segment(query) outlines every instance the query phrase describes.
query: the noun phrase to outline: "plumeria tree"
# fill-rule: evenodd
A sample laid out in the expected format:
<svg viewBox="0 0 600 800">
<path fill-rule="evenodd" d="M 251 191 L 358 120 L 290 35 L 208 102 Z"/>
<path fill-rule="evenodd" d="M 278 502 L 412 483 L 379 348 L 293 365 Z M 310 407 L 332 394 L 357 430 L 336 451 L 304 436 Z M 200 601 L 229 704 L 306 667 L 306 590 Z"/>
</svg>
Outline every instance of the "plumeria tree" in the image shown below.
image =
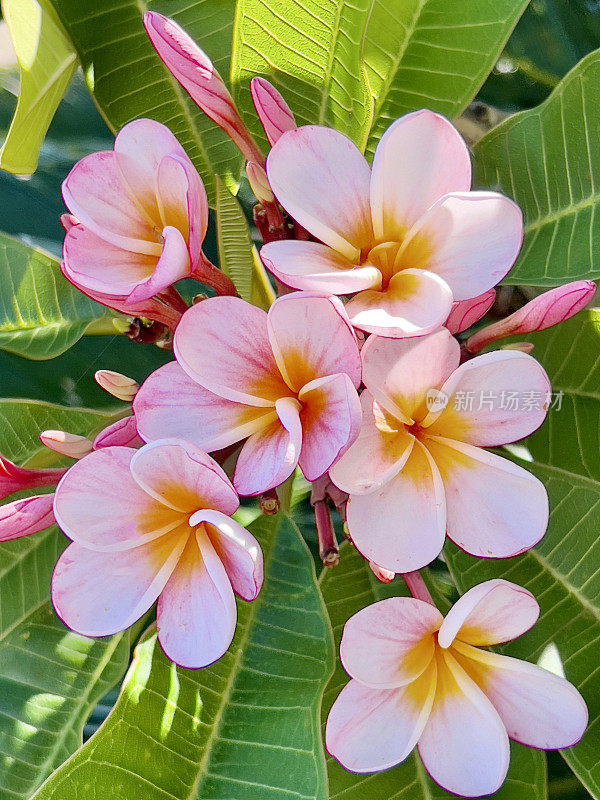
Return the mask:
<svg viewBox="0 0 600 800">
<path fill-rule="evenodd" d="M 0 346 L 7 397 L 0 405 L 0 798 L 61 800 L 100 795 L 122 800 L 376 800 L 490 796 L 513 800 L 600 796 L 599 559 L 599 318 L 593 299 L 600 274 L 596 212 L 600 166 L 600 18 L 592 7 L 501 1 L 429 0 L 349 4 L 343 0 L 133 3 L 128 0 L 3 0 L 4 29 L 20 68 L 19 98 L 0 154 L 6 219 L 0 238 Z M 529 47 L 550 39 L 560 14 L 569 57 Z M 589 47 L 571 31 L 589 30 Z"/>
</svg>

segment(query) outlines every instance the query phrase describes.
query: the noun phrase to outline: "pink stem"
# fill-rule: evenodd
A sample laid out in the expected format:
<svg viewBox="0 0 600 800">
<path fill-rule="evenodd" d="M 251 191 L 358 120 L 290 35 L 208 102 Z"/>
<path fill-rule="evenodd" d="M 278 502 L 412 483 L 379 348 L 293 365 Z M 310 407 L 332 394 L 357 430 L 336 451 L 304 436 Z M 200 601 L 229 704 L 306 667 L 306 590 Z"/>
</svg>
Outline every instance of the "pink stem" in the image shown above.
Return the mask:
<svg viewBox="0 0 600 800">
<path fill-rule="evenodd" d="M 406 573 L 401 573 L 401 576 L 405 583 L 412 597 L 423 601 L 435 606 L 435 604 L 419 572 L 417 571 Z"/>
</svg>

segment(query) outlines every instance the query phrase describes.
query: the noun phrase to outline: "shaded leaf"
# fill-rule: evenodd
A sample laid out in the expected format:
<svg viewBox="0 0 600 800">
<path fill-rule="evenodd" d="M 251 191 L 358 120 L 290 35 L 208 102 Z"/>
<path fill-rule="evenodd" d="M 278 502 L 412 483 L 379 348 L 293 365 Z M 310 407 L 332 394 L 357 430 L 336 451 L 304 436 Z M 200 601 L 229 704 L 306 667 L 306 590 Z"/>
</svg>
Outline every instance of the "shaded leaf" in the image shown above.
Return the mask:
<svg viewBox="0 0 600 800">
<path fill-rule="evenodd" d="M 250 231 L 243 211 L 235 197 L 228 190 L 216 175 L 216 215 L 217 237 L 219 256 L 219 265 L 221 269 L 233 282 L 241 298 L 250 302 L 252 295 L 254 254 Z"/>
</svg>

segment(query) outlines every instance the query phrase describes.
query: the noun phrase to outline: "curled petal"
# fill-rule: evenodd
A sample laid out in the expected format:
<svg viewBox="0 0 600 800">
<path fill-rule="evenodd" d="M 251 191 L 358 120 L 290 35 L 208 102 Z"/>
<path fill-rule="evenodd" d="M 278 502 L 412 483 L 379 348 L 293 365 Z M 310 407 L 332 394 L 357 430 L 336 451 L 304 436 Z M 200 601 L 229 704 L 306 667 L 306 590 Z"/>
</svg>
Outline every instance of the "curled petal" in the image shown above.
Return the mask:
<svg viewBox="0 0 600 800">
<path fill-rule="evenodd" d="M 495 300 L 496 293 L 494 289 L 490 289 L 479 296 L 467 300 L 457 301 L 453 303 L 451 311 L 444 325 L 454 335 L 461 333 L 469 328 L 482 318 L 489 310 L 492 306 Z"/>
<path fill-rule="evenodd" d="M 163 229 L 162 234 L 164 241 L 164 246 L 161 254 L 150 276 L 144 281 L 137 284 L 127 298 L 127 302 L 133 304 L 146 301 L 163 291 L 177 281 L 190 275 L 190 260 L 186 242 L 181 233 L 176 227 L 168 226 Z"/>
<path fill-rule="evenodd" d="M 274 145 L 284 132 L 297 128 L 295 118 L 289 107 L 281 95 L 274 86 L 262 77 L 254 77 L 249 84 L 253 103 L 260 121 L 264 129 L 270 144 Z"/>
<path fill-rule="evenodd" d="M 137 447 L 144 443 L 137 432 L 136 420 L 134 416 L 129 416 L 117 421 L 102 431 L 95 439 L 93 445 L 94 450 L 105 447 L 114 446 Z"/>
<path fill-rule="evenodd" d="M 2 456 L 0 456 L 0 500 L 17 491 L 30 488 L 46 486 L 55 486 L 66 472 L 66 468 L 50 469 L 29 469 L 21 467 L 15 464 Z"/>
<path fill-rule="evenodd" d="M 14 501 L 0 507 L 0 542 L 12 540 L 41 531 L 54 524 L 55 520 L 53 510 L 54 493 L 34 496 Z"/>
</svg>

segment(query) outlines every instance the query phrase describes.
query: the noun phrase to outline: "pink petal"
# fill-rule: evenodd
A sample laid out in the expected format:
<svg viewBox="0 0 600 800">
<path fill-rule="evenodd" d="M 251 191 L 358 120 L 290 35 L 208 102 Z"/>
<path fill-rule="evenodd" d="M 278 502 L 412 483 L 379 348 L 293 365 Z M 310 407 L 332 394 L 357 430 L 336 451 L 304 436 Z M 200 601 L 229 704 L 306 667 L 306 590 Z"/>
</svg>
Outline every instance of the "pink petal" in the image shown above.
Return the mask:
<svg viewBox="0 0 600 800">
<path fill-rule="evenodd" d="M 273 192 L 289 214 L 314 236 L 352 261 L 358 258 L 362 249 L 369 247 L 372 241 L 371 217 L 369 203 L 370 170 L 364 157 L 352 142 L 341 133 L 325 127 L 305 126 L 283 134 L 273 147 L 267 158 L 267 173 Z"/>
<path fill-rule="evenodd" d="M 353 680 L 343 689 L 330 710 L 325 731 L 325 741 L 328 752 L 346 769 L 356 773 L 374 772 L 390 768 L 404 761 L 414 748 L 426 724 L 435 690 L 435 665 L 412 685 L 393 689 L 373 689 Z"/>
<path fill-rule="evenodd" d="M 174 531 L 152 542 L 120 552 L 101 552 L 73 543 L 66 549 L 57 562 L 52 578 L 52 600 L 56 613 L 70 629 L 87 636 L 105 636 L 127 629 L 146 612 L 156 600 L 168 580 L 180 557 L 189 534 L 189 528 L 184 526 L 178 531 Z"/>
<path fill-rule="evenodd" d="M 551 391 L 549 380 L 542 366 L 532 356 L 516 351 L 496 351 L 479 356 L 462 364 L 440 388 L 441 396 L 448 399 L 445 409 L 430 422 L 431 416 L 423 421 L 428 433 L 467 442 L 479 446 L 493 446 L 516 441 L 528 435 L 538 428 L 545 419 Z"/>
<path fill-rule="evenodd" d="M 169 659 L 186 668 L 201 668 L 213 663 L 225 653 L 231 643 L 235 630 L 237 613 L 234 595 L 228 576 L 222 563 L 206 535 L 190 537 L 184 552 L 159 598 L 157 609 L 157 627 L 159 641 Z"/>
<path fill-rule="evenodd" d="M 284 240 L 268 243 L 261 248 L 260 255 L 265 267 L 286 285 L 299 289 L 305 289 L 341 295 L 381 286 L 381 272 L 372 265 L 358 266 L 330 247 L 317 242 Z"/>
<path fill-rule="evenodd" d="M 284 132 L 296 129 L 296 123 L 292 112 L 280 93 L 266 79 L 259 77 L 254 77 L 250 83 L 250 90 L 255 109 L 266 134 L 270 144 L 274 145 Z"/>
<path fill-rule="evenodd" d="M 176 228 L 168 226 L 163 229 L 164 246 L 162 253 L 156 264 L 152 273 L 147 280 L 134 287 L 127 299 L 128 303 L 139 303 L 147 300 L 163 291 L 177 281 L 190 276 L 191 272 L 189 253 L 187 248 L 187 244 L 180 231 Z"/>
<path fill-rule="evenodd" d="M 522 214 L 518 206 L 506 197 L 492 192 L 466 192 L 446 196 L 429 209 L 408 234 L 401 257 L 404 267 L 421 267 L 437 274 L 449 285 L 455 301 L 465 300 L 481 294 L 499 283 L 513 265 L 522 244 L 523 230 Z"/>
<path fill-rule="evenodd" d="M 448 791 L 467 797 L 477 797 L 494 793 L 502 784 L 507 774 L 510 755 L 508 738 L 502 721 L 489 700 L 447 651 L 438 662 L 437 686 L 436 695 L 428 721 L 419 740 L 418 749 L 424 765 L 431 776 L 440 786 Z"/>
<path fill-rule="evenodd" d="M 289 390 L 281 376 L 273 355 L 267 332 L 267 316 L 264 311 L 238 298 L 226 297 L 214 297 L 197 304 L 187 311 L 178 325 L 174 341 L 174 348 L 177 360 L 190 377 L 212 392 L 226 399 L 255 406 L 272 407 L 278 398 L 289 394 Z"/>
<path fill-rule="evenodd" d="M 162 248 L 156 237 L 154 229 L 156 222 L 148 217 L 133 198 L 117 164 L 115 154 L 109 150 L 91 154 L 76 163 L 62 185 L 63 199 L 72 214 L 93 233 L 115 246 L 138 253 L 159 256 Z"/>
<path fill-rule="evenodd" d="M 439 555 L 445 539 L 445 507 L 443 486 L 437 469 L 423 446 L 417 440 L 403 470 L 381 488 L 367 494 L 351 495 L 347 505 L 347 525 L 354 544 L 364 557 L 388 570 L 396 572 L 410 572 L 424 567 Z"/>
<path fill-rule="evenodd" d="M 439 389 L 447 378 L 459 366 L 460 348 L 457 342 L 445 328 L 427 336 L 402 340 L 374 337 L 370 337 L 361 350 L 363 365 L 363 382 L 378 402 L 392 414 L 409 424 L 414 420 L 421 420 L 427 413 L 427 393 L 431 390 Z"/>
<path fill-rule="evenodd" d="M 119 551 L 152 541 L 181 523 L 180 517 L 148 495 L 133 479 L 130 469 L 131 458 L 139 451 L 122 447 L 110 447 L 93 452 L 73 465 L 63 478 L 56 489 L 54 508 L 57 523 L 70 539 L 96 551 Z"/>
<path fill-rule="evenodd" d="M 455 603 L 446 616 L 438 634 L 438 641 L 441 647 L 448 648 L 457 636 L 463 642 L 480 647 L 500 644 L 516 638 L 531 628 L 539 617 L 539 605 L 531 593 L 518 585 L 501 579 L 497 579 L 484 582 L 475 586 L 468 591 Z"/>
<path fill-rule="evenodd" d="M 249 531 L 221 512 L 212 510 L 201 510 L 191 516 L 190 525 L 194 526 L 204 524 L 204 528 L 214 549 L 224 566 L 234 591 L 246 601 L 254 600 L 260 591 L 263 580 L 263 557 L 259 543 Z"/>
<path fill-rule="evenodd" d="M 368 290 L 359 293 L 347 303 L 346 309 L 353 325 L 362 330 L 382 336 L 396 338 L 422 336 L 439 328 L 447 318 L 452 305 L 452 293 L 444 280 L 431 272 L 420 269 L 404 269 L 392 277 L 387 288 L 382 291 Z"/>
<path fill-rule="evenodd" d="M 238 457 L 233 480 L 233 484 L 240 495 L 257 495 L 284 482 L 293 472 L 298 462 L 302 443 L 302 430 L 297 401 L 291 398 L 281 398 L 276 404 L 278 420 L 271 423 L 262 430 L 250 436 L 245 443 Z"/>
<path fill-rule="evenodd" d="M 162 227 L 171 226 L 178 228 L 188 245 L 192 267 L 200 263 L 202 246 L 208 224 L 208 203 L 205 188 L 199 175 L 186 156 L 165 156 L 160 163 L 157 172 L 157 187 L 163 223 Z"/>
<path fill-rule="evenodd" d="M 471 445 L 439 437 L 426 439 L 426 445 L 440 472 L 445 489 L 447 512 L 447 534 L 460 548 L 473 555 L 486 558 L 508 558 L 524 552 L 534 546 L 544 535 L 548 522 L 548 499 L 544 485 L 528 471 L 506 459 Z"/>
<path fill-rule="evenodd" d="M 11 502 L 0 507 L 0 542 L 8 541 L 39 532 L 54 524 L 55 520 L 53 510 L 54 493 L 49 494 L 33 496 Z"/>
<path fill-rule="evenodd" d="M 48 469 L 30 469 L 21 467 L 15 464 L 6 458 L 0 455 L 0 500 L 17 491 L 30 488 L 46 486 L 55 486 L 66 472 L 66 468 Z"/>
<path fill-rule="evenodd" d="M 482 318 L 489 310 L 492 306 L 495 300 L 496 293 L 493 288 L 476 297 L 467 300 L 457 301 L 454 302 L 450 313 L 444 325 L 454 335 L 461 333 L 469 328 Z"/>
<path fill-rule="evenodd" d="M 339 373 L 346 373 L 357 389 L 361 382 L 361 360 L 354 333 L 340 301 L 333 297 L 325 297 L 303 292 L 296 292 L 279 297 L 269 309 L 267 320 L 268 336 L 277 365 L 288 386 L 296 393 L 314 379 Z"/>
<path fill-rule="evenodd" d="M 299 399 L 303 406 L 300 416 L 302 427 L 303 444 L 298 464 L 307 480 L 312 481 L 324 474 L 348 448 L 358 436 L 361 423 L 361 410 L 360 403 L 356 390 L 347 374 L 343 373 L 316 379 L 306 384 L 299 393 Z"/>
<path fill-rule="evenodd" d="M 133 406 L 140 435 L 147 441 L 171 437 L 187 440 L 210 452 L 226 447 L 251 435 L 277 419 L 274 408 L 268 409 L 227 400 L 205 389 L 189 377 L 174 360 L 153 372 L 142 385 L 134 401 Z"/>
<path fill-rule="evenodd" d="M 364 390 L 360 396 L 360 401 L 362 412 L 362 422 L 357 440 L 330 469 L 330 478 L 340 489 L 351 494 L 363 494 L 380 488 L 395 476 L 403 467 L 411 453 L 415 438 L 407 432 L 403 423 L 395 424 L 378 405 L 368 390 Z M 389 424 L 389 429 L 385 429 L 384 422 Z"/>
<path fill-rule="evenodd" d="M 577 743 L 583 735 L 588 721 L 588 712 L 585 702 L 574 686 L 563 678 L 533 664 L 517 659 L 482 650 L 457 642 L 456 649 L 460 655 L 463 667 L 481 687 L 497 711 L 511 739 L 531 747 L 548 750 L 570 747 Z"/>
<path fill-rule="evenodd" d="M 404 116 L 391 125 L 380 140 L 374 158 L 370 193 L 375 236 L 381 241 L 401 241 L 408 230 L 427 210 L 437 200 L 448 192 L 469 191 L 471 183 L 471 168 L 468 150 L 459 133 L 446 118 L 427 110 L 420 110 Z"/>
<path fill-rule="evenodd" d="M 435 646 L 434 633 L 439 629 L 443 619 L 439 611 L 430 604 L 411 597 L 392 597 L 368 606 L 352 616 L 345 624 L 340 645 L 340 658 L 347 673 L 366 685 L 381 689 L 396 687 L 408 684 L 424 673 L 434 656 Z"/>
<path fill-rule="evenodd" d="M 139 437 L 137 429 L 135 416 L 132 415 L 119 420 L 106 428 L 95 438 L 93 445 L 94 449 L 98 449 L 111 446 L 137 447 L 143 444 L 143 440 Z"/>
</svg>

